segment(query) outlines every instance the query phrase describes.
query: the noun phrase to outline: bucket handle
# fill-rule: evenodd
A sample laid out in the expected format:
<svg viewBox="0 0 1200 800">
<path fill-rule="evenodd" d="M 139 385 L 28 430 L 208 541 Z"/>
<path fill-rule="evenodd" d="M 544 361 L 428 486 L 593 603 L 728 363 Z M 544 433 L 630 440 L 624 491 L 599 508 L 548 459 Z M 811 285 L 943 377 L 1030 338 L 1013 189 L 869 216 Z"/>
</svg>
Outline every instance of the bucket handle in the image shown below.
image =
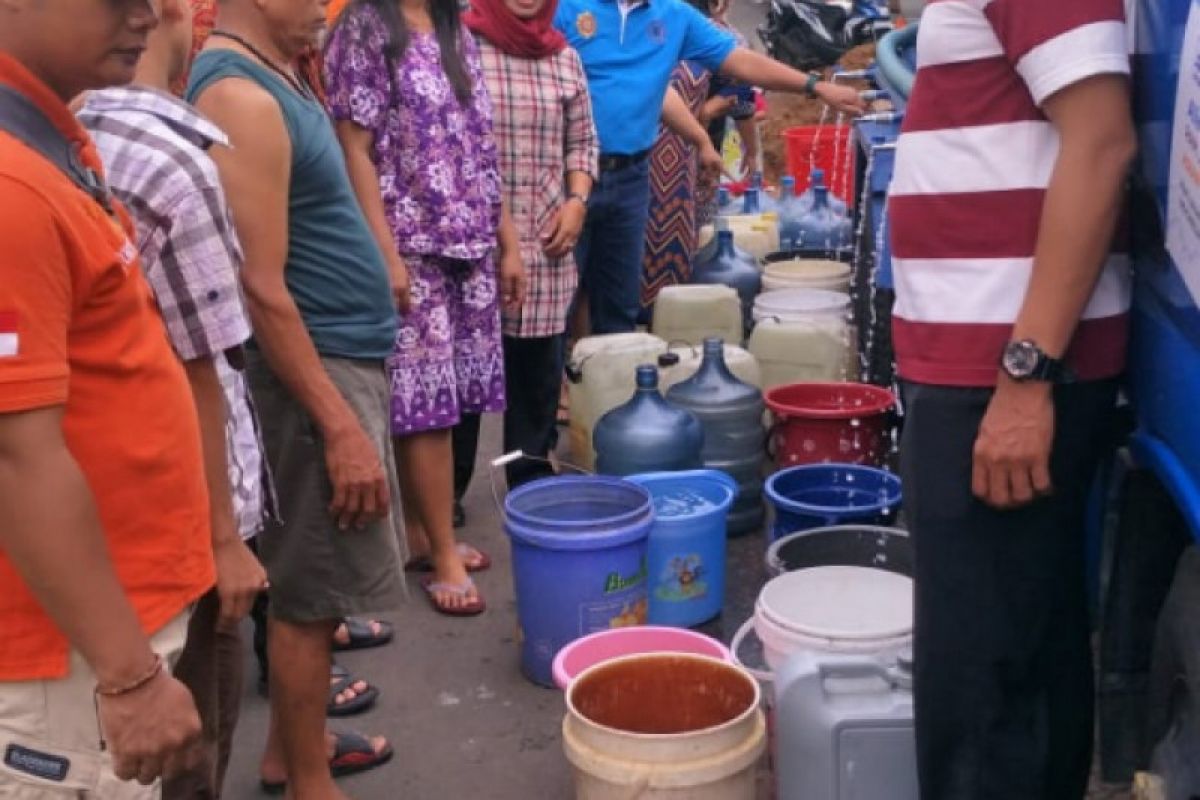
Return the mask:
<svg viewBox="0 0 1200 800">
<path fill-rule="evenodd" d="M 496 473 L 498 469 L 520 460 L 529 460 L 542 462 L 553 467 L 557 465 L 548 458 L 529 455 L 520 450 L 515 450 L 493 459 L 490 463 L 488 472 L 492 495 L 497 508 L 503 516 L 504 508 L 496 483 Z M 594 473 L 565 461 L 558 461 L 557 466 L 573 470 L 584 476 L 592 476 Z"/>
<path fill-rule="evenodd" d="M 757 680 L 766 683 L 773 683 L 773 672 L 765 671 L 751 667 L 744 663 L 738 653 L 742 646 L 752 633 L 757 637 L 753 629 L 754 618 L 752 617 L 744 622 L 735 634 L 730 643 L 730 650 L 736 663 Z"/>
</svg>

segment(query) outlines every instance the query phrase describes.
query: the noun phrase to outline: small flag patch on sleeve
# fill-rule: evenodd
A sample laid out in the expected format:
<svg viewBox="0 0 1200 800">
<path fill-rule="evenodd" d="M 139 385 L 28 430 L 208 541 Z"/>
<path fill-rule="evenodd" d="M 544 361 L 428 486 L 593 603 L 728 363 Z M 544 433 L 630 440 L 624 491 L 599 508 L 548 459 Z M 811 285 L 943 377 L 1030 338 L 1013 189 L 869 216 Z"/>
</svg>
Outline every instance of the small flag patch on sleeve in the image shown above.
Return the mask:
<svg viewBox="0 0 1200 800">
<path fill-rule="evenodd" d="M 18 319 L 17 313 L 0 311 L 0 358 L 13 357 L 19 355 L 19 342 Z"/>
</svg>

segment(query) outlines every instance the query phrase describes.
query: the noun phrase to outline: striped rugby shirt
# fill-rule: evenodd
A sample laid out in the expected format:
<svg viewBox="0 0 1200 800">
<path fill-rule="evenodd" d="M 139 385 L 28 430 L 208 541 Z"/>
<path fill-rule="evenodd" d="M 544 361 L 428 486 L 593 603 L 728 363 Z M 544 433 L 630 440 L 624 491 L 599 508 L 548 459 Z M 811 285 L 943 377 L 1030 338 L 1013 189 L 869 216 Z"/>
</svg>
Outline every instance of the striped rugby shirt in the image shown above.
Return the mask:
<svg viewBox="0 0 1200 800">
<path fill-rule="evenodd" d="M 1059 136 L 1040 108 L 1048 97 L 1077 82 L 1101 74 L 1128 74 L 1129 68 L 1122 0 L 933 0 L 922 17 L 918 46 L 918 72 L 898 145 L 896 168 L 889 201 L 897 299 L 893 319 L 893 334 L 899 373 L 905 380 L 936 385 L 994 386 L 1002 353 L 1023 302 L 1031 276 L 1044 198 L 1059 153 Z M 1123 370 L 1131 290 L 1128 258 L 1110 256 L 1066 358 L 1081 380 L 1112 377 Z"/>
</svg>

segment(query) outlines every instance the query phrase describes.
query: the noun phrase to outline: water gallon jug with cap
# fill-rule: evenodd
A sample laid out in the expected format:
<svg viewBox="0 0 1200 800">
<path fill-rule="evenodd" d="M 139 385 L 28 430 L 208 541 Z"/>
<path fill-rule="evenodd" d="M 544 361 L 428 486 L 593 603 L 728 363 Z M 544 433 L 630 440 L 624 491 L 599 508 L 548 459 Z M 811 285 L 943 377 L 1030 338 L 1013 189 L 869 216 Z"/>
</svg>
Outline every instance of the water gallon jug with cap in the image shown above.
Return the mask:
<svg viewBox="0 0 1200 800">
<path fill-rule="evenodd" d="M 659 292 L 653 307 L 652 332 L 671 345 L 682 344 L 701 345 L 705 338 L 714 336 L 731 341 L 740 341 L 744 328 L 743 311 L 738 293 L 729 286 L 704 284 L 664 286 Z"/>
<path fill-rule="evenodd" d="M 705 468 L 723 470 L 738 483 L 739 493 L 728 519 L 729 535 L 741 535 L 758 529 L 764 519 L 762 466 L 764 455 L 762 424 L 764 405 L 761 389 L 736 379 L 725 363 L 723 341 L 709 338 L 704 344 L 704 356 L 700 368 L 693 377 L 671 388 L 666 395 L 668 400 L 692 411 L 701 420 L 705 433 L 703 459 Z"/>
<path fill-rule="evenodd" d="M 777 216 L 773 211 L 764 214 L 734 216 L 722 218 L 717 222 L 725 221 L 733 234 L 736 246 L 747 252 L 754 260 L 756 269 L 766 256 L 779 248 L 779 238 Z"/>
<path fill-rule="evenodd" d="M 804 248 L 814 248 L 834 252 L 849 249 L 852 245 L 853 234 L 851 221 L 848 215 L 838 212 L 831 206 L 829 188 L 817 185 L 814 189 L 813 205 L 800 217 L 800 234 Z"/>
<path fill-rule="evenodd" d="M 718 216 L 726 216 L 741 214 L 742 205 L 741 201 L 733 196 L 729 189 L 725 186 L 718 187 L 717 198 L 717 212 Z"/>
<path fill-rule="evenodd" d="M 753 257 L 734 245 L 734 239 L 727 220 L 719 220 L 715 245 L 697 254 L 693 267 L 692 282 L 696 284 L 723 284 L 737 291 L 741 301 L 744 320 L 749 320 L 754 301 L 761 288 L 761 276 Z"/>
<path fill-rule="evenodd" d="M 851 266 L 841 261 L 825 259 L 796 258 L 776 260 L 769 256 L 764 262 L 763 273 L 763 292 L 791 288 L 808 288 L 849 293 L 851 278 Z"/>
<path fill-rule="evenodd" d="M 820 187 L 827 187 L 825 170 L 818 168 L 811 171 L 809 186 L 799 197 L 802 210 L 807 211 L 813 206 L 815 199 L 815 188 Z M 830 207 L 840 214 L 848 214 L 848 206 L 845 202 L 830 192 L 829 199 Z"/>
<path fill-rule="evenodd" d="M 659 358 L 660 376 L 660 388 L 665 393 L 673 386 L 690 378 L 697 373 L 703 360 L 703 346 L 677 344 L 670 347 L 670 352 Z M 757 359 L 747 350 L 736 345 L 726 344 L 723 349 L 727 367 L 739 380 L 758 388 L 762 388 L 762 375 Z"/>
<path fill-rule="evenodd" d="M 741 214 L 746 215 L 759 214 L 766 210 L 762 206 L 760 190 L 752 187 L 746 190 L 743 196 Z"/>
<path fill-rule="evenodd" d="M 782 178 L 781 183 L 781 192 L 777 209 L 779 219 L 780 251 L 788 252 L 798 249 L 802 244 L 800 221 L 811 203 L 805 203 L 802 198 L 795 195 L 795 178 L 789 175 Z"/>
<path fill-rule="evenodd" d="M 778 210 L 778 203 L 765 188 L 764 179 L 764 174 L 760 171 L 756 171 L 752 173 L 750 185 L 750 190 L 757 192 L 759 208 L 761 212 L 773 212 Z"/>
<path fill-rule="evenodd" d="M 597 423 L 593 434 L 597 473 L 623 476 L 648 472 L 699 469 L 704 435 L 700 422 L 691 412 L 667 402 L 660 393 L 658 367 L 651 365 L 642 365 L 636 368 L 636 389 L 629 401 L 605 414 Z"/>
<path fill-rule="evenodd" d="M 667 350 L 667 343 L 654 335 L 643 333 L 628 333 L 586 337 L 576 344 L 567 367 L 570 409 L 570 438 L 572 461 L 579 466 L 590 470 L 594 464 L 593 431 L 596 421 L 610 410 L 626 402 L 636 387 L 636 367 L 641 364 L 654 363 L 658 356 Z"/>
<path fill-rule="evenodd" d="M 776 797 L 780 800 L 836 800 L 843 797 L 858 800 L 918 800 L 912 685 L 913 681 L 911 654 L 906 650 L 895 656 L 842 656 L 802 650 L 790 657 L 777 673 L 774 688 L 775 752 L 782 756 L 775 759 Z"/>
<path fill-rule="evenodd" d="M 805 338 L 810 334 L 821 341 L 817 342 L 821 356 L 838 356 L 838 352 L 832 349 L 835 341 L 841 343 L 840 362 L 821 360 L 820 374 L 831 375 L 835 380 L 856 379 L 859 373 L 857 330 L 849 323 L 850 299 L 846 293 L 815 289 L 782 289 L 762 293 L 755 299 L 752 315 L 755 326 L 767 320 L 779 323 L 798 323 L 802 325 L 763 330 L 754 354 L 762 360 L 775 361 L 778 371 L 773 373 L 772 381 L 801 367 L 806 375 L 813 356 L 778 350 L 791 346 L 779 340 L 795 341 L 793 337 Z M 816 379 L 801 377 L 797 381 Z"/>
</svg>

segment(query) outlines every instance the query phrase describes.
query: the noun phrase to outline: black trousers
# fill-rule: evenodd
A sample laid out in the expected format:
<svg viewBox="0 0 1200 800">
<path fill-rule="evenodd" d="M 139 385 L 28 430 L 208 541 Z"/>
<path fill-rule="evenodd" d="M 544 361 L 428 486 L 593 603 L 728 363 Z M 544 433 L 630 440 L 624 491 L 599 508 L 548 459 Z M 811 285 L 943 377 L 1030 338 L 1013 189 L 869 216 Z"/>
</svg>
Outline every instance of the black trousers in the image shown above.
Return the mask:
<svg viewBox="0 0 1200 800">
<path fill-rule="evenodd" d="M 1055 391 L 1056 427 L 1051 466 L 1054 493 L 1018 511 L 997 511 L 973 498 L 970 487 L 973 446 L 992 391 L 907 384 L 904 388 L 906 415 L 901 461 L 906 516 L 912 532 L 916 558 L 915 663 L 916 735 L 922 800 L 1080 800 L 1086 793 L 1093 743 L 1093 684 L 1086 585 L 1085 520 L 1087 499 L 1098 463 L 1104 452 L 1116 393 L 1115 382 L 1060 386 Z"/>
<path fill-rule="evenodd" d="M 503 445 L 505 454 L 518 449 L 529 455 L 545 459 L 554 445 L 556 420 L 562 376 L 564 340 L 562 336 L 519 338 L 504 336 L 503 344 L 506 379 L 507 409 L 504 416 Z M 455 497 L 461 499 L 472 479 L 475 465 L 480 426 L 480 414 L 465 415 L 453 431 Z M 505 467 L 509 489 L 554 474 L 551 466 L 543 461 L 523 459 Z"/>
</svg>

